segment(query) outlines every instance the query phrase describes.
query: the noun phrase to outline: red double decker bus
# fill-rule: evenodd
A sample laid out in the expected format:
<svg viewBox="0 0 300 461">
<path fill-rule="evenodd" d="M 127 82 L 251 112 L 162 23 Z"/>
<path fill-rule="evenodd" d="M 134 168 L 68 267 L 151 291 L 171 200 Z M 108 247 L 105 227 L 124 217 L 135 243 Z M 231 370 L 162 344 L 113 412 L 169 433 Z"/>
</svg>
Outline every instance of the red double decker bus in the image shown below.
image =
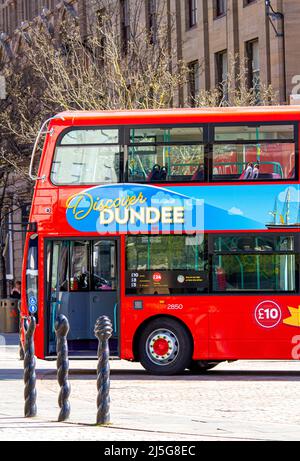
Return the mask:
<svg viewBox="0 0 300 461">
<path fill-rule="evenodd" d="M 22 315 L 34 314 L 38 320 L 35 340 L 38 357 L 50 360 L 56 357 L 54 322 L 59 313 L 66 315 L 70 323 L 69 344 L 70 356 L 76 358 L 95 357 L 96 344 L 93 329 L 99 315 L 108 315 L 113 323 L 111 354 L 122 359 L 140 362 L 149 372 L 161 374 L 176 374 L 187 368 L 206 370 L 225 360 L 250 359 L 299 359 L 300 341 L 299 255 L 300 243 L 299 130 L 300 112 L 298 107 L 245 108 L 169 110 L 162 111 L 80 112 L 63 113 L 48 121 L 45 142 L 38 169 L 25 248 L 22 290 Z M 31 176 L 34 163 L 34 151 L 31 164 Z"/>
</svg>

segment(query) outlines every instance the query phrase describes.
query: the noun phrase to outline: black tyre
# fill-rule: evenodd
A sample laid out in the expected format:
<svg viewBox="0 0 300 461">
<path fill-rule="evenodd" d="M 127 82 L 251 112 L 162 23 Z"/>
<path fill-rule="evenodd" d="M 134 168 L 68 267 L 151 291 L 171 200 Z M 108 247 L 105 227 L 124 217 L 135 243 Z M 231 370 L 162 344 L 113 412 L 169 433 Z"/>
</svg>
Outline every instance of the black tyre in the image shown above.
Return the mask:
<svg viewBox="0 0 300 461">
<path fill-rule="evenodd" d="M 221 362 L 219 361 L 211 362 L 213 361 L 202 361 L 192 360 L 188 368 L 193 372 L 204 373 L 211 369 L 215 368 Z"/>
<path fill-rule="evenodd" d="M 149 323 L 142 332 L 139 341 L 139 359 L 144 368 L 150 373 L 158 375 L 172 375 L 181 373 L 187 368 L 191 361 L 193 347 L 191 338 L 186 328 L 177 321 L 169 318 L 158 318 Z"/>
</svg>

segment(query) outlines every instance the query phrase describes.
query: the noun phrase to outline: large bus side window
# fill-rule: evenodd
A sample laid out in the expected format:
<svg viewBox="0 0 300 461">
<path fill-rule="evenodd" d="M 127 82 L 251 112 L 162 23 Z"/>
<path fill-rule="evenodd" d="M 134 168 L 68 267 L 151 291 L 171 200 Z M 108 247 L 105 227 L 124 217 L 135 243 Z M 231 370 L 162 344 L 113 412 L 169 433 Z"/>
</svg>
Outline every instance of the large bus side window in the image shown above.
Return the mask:
<svg viewBox="0 0 300 461">
<path fill-rule="evenodd" d="M 36 319 L 38 316 L 38 239 L 35 235 L 29 239 L 28 256 L 27 256 L 26 279 L 26 294 L 27 306 L 30 313 L 36 315 Z"/>
<path fill-rule="evenodd" d="M 297 147 L 295 129 L 294 124 L 275 124 L 273 125 L 255 125 L 216 126 L 214 128 L 213 163 L 212 179 L 215 181 L 256 180 L 268 181 L 283 180 L 296 180 L 296 159 Z"/>
<path fill-rule="evenodd" d="M 126 294 L 147 295 L 164 295 L 205 293 L 208 289 L 208 268 L 206 252 L 206 240 L 204 234 L 194 235 L 195 236 L 177 235 L 143 236 L 128 236 L 126 240 Z"/>
<path fill-rule="evenodd" d="M 213 292 L 296 292 L 298 288 L 298 276 L 296 248 L 294 236 L 258 236 L 236 235 L 232 237 L 224 236 L 213 237 L 212 276 Z"/>
<path fill-rule="evenodd" d="M 127 174 L 129 182 L 182 182 L 191 181 L 204 182 L 205 178 L 204 172 L 205 168 L 204 161 L 204 128 L 199 126 L 191 127 L 150 127 L 140 128 L 138 127 L 130 129 L 130 136 L 128 152 L 128 170 Z"/>
</svg>

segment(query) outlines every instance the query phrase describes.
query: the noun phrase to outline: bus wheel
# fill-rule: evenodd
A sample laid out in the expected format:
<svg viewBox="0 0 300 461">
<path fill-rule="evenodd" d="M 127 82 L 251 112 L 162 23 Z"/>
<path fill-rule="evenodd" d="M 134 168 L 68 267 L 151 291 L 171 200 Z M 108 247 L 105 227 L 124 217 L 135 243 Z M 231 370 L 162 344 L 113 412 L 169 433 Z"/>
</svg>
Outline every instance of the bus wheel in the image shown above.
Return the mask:
<svg viewBox="0 0 300 461">
<path fill-rule="evenodd" d="M 189 368 L 190 371 L 195 372 L 204 373 L 209 370 L 214 368 L 222 361 L 214 361 L 216 362 L 208 361 L 192 360 L 192 361 L 188 368 Z"/>
<path fill-rule="evenodd" d="M 191 360 L 192 352 L 192 341 L 187 330 L 180 323 L 175 320 L 167 318 L 159 318 L 154 320 L 146 326 L 141 335 L 139 345 L 139 358 L 141 363 L 146 370 L 153 374 L 162 375 L 173 375 L 183 372 L 188 366 Z"/>
</svg>

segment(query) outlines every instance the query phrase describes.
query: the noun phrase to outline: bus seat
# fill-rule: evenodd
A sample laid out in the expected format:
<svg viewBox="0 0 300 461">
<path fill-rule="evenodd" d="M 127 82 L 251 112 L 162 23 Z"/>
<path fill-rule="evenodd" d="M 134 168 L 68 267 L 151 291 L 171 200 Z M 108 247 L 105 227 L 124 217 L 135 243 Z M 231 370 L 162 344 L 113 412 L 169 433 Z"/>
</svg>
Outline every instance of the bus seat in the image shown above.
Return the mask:
<svg viewBox="0 0 300 461">
<path fill-rule="evenodd" d="M 251 180 L 253 175 L 253 164 L 249 163 L 248 163 L 245 169 L 242 173 L 240 177 L 238 178 L 241 180 Z"/>
<path fill-rule="evenodd" d="M 255 180 L 259 179 L 260 175 L 259 164 L 256 164 L 253 169 L 253 171 L 251 179 Z"/>
<path fill-rule="evenodd" d="M 259 175 L 259 179 L 264 180 L 266 179 L 267 180 L 271 179 L 275 180 L 282 179 L 281 175 L 277 173 L 260 173 Z"/>
<path fill-rule="evenodd" d="M 282 179 L 281 175 L 278 173 L 272 173 L 271 175 L 272 179 L 275 179 L 273 180 L 278 179 Z"/>
<path fill-rule="evenodd" d="M 160 170 L 160 180 L 165 180 L 167 179 L 168 171 L 167 167 L 166 166 L 162 166 Z"/>
</svg>

